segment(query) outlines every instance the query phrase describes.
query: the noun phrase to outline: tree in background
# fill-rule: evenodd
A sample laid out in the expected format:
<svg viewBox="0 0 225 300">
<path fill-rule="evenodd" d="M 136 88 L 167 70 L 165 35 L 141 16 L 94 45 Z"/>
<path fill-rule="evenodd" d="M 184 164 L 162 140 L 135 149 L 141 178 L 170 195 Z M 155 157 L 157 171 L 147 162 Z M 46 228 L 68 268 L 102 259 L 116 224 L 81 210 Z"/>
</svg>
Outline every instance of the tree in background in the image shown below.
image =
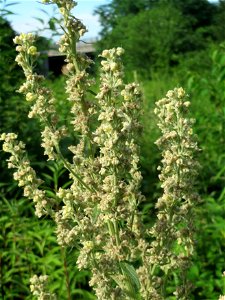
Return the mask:
<svg viewBox="0 0 225 300">
<path fill-rule="evenodd" d="M 154 0 L 138 0 L 134 2 L 127 0 L 122 1 L 118 0 L 114 0 L 110 3 L 101 6 L 94 12 L 99 15 L 100 22 L 102 26 L 101 36 L 104 37 L 113 29 L 117 26 L 120 19 L 129 15 L 133 16 L 151 7 L 152 3 L 154 3 Z"/>
<path fill-rule="evenodd" d="M 0 105 L 1 109 L 0 118 L 0 126 L 1 130 L 5 129 L 10 130 L 13 125 L 6 121 L 9 119 L 15 118 L 19 123 L 18 116 L 18 109 L 21 109 L 17 106 L 15 106 L 15 101 L 19 99 L 18 95 L 15 96 L 15 92 L 14 92 L 18 85 L 20 78 L 23 76 L 21 72 L 15 62 L 16 52 L 13 46 L 13 40 L 15 33 L 11 27 L 8 21 L 1 17 L 0 18 L 0 51 L 1 55 L 0 56 L 0 76 L 2 85 L 0 91 Z M 17 126 L 17 124 L 13 124 Z M 8 100 L 11 99 L 11 101 Z"/>
<path fill-rule="evenodd" d="M 39 134 L 37 131 L 37 124 L 35 120 L 25 119 L 24 118 L 28 110 L 28 105 L 22 99 L 20 94 L 16 93 L 22 81 L 24 76 L 20 69 L 15 61 L 16 55 L 13 39 L 16 35 L 16 33 L 13 29 L 9 21 L 7 21 L 7 15 L 13 13 L 9 11 L 5 8 L 0 8 L 0 76 L 1 80 L 0 97 L 0 132 L 10 132 L 15 131 L 22 137 L 25 139 L 33 156 L 42 155 L 40 150 L 39 141 Z M 0 165 L 2 170 L 0 177 L 1 182 L 5 183 L 1 185 L 8 185 L 9 181 L 8 173 L 3 170 L 5 170 L 4 163 L 5 165 L 4 153 L 0 152 Z M 41 51 L 48 50 L 51 43 L 47 38 L 39 36 L 37 38 L 37 45 Z M 43 60 L 45 55 L 40 55 L 36 68 L 43 72 Z M 0 192 L 4 194 L 6 191 L 2 188 Z M 35 133 L 36 139 L 31 138 Z"/>
<path fill-rule="evenodd" d="M 116 42 L 118 46 L 123 46 L 126 51 L 126 67 L 130 70 L 137 70 L 140 72 L 154 70 L 160 68 L 167 68 L 178 61 L 177 56 L 194 51 L 198 51 L 207 47 L 208 43 L 217 39 L 218 34 L 215 34 L 220 23 L 216 22 L 218 16 L 223 17 L 222 13 L 223 1 L 218 4 L 208 2 L 207 0 L 186 0 L 188 1 L 176 0 L 164 1 L 140 0 L 136 2 L 113 0 L 109 5 L 100 6 L 96 11 L 99 16 L 102 29 L 100 34 L 101 38 L 98 44 L 99 49 L 112 47 Z"/>
<path fill-rule="evenodd" d="M 214 30 L 213 30 L 216 41 L 217 40 L 220 42 L 224 42 L 225 38 L 225 21 L 224 23 L 225 17 L 225 0 L 220 0 L 217 6 L 217 11 L 215 15 L 214 16 L 213 22 Z"/>
</svg>

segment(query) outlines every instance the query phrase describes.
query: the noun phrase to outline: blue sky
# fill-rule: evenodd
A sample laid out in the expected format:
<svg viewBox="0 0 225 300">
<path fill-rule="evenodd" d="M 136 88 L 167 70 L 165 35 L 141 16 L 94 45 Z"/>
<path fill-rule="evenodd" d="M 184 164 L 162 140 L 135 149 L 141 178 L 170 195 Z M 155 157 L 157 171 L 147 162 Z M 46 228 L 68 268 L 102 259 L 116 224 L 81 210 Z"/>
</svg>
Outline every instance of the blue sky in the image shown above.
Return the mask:
<svg viewBox="0 0 225 300">
<path fill-rule="evenodd" d="M 18 4 L 7 7 L 16 14 L 8 17 L 8 19 L 11 23 L 15 31 L 19 33 L 24 32 L 29 32 L 43 27 L 40 22 L 34 19 L 34 17 L 38 17 L 43 19 L 47 21 L 50 18 L 40 9 L 44 9 L 50 16 L 54 15 L 53 5 L 45 5 L 41 3 L 41 0 L 7 0 L 6 3 L 18 2 Z M 98 21 L 98 16 L 93 16 L 94 9 L 100 5 L 109 3 L 111 0 L 77 0 L 78 4 L 74 10 L 74 15 L 83 21 L 87 28 L 89 32 L 85 36 L 86 39 L 96 38 L 100 29 L 100 25 Z M 45 35 L 49 35 L 46 32 Z"/>
<path fill-rule="evenodd" d="M 43 25 L 34 18 L 35 17 L 41 18 L 47 21 L 50 17 L 54 15 L 53 5 L 45 5 L 41 3 L 41 0 L 6 0 L 6 3 L 18 2 L 18 4 L 7 7 L 16 14 L 8 17 L 14 29 L 17 33 L 26 32 L 31 32 L 34 30 L 38 30 L 38 28 L 43 28 Z M 85 39 L 94 39 L 98 36 L 98 32 L 101 30 L 100 25 L 98 21 L 98 16 L 93 15 L 94 10 L 100 5 L 107 4 L 112 0 L 77 0 L 78 4 L 74 11 L 74 15 L 83 21 L 86 26 L 89 32 L 85 34 Z M 49 14 L 49 18 L 44 12 L 40 10 L 43 9 Z M 214 2 L 218 0 L 208 0 L 211 2 Z M 46 31 L 44 35 L 48 36 L 49 35 Z"/>
</svg>

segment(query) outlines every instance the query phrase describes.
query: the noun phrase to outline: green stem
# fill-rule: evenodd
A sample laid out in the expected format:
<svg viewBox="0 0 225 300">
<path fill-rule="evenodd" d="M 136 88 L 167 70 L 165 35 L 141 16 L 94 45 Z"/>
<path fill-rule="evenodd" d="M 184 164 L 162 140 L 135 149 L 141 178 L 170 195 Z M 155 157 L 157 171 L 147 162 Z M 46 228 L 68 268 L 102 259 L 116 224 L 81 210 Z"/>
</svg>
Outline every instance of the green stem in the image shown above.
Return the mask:
<svg viewBox="0 0 225 300">
<path fill-rule="evenodd" d="M 66 160 L 61 152 L 61 151 L 58 144 L 55 146 L 56 151 L 59 156 L 59 157 L 62 161 L 65 167 L 80 183 L 87 189 L 92 192 L 96 192 L 96 189 L 92 188 L 89 187 L 82 179 L 79 175 L 74 172 L 70 166 L 70 163 Z M 47 118 L 46 119 L 42 119 L 45 124 L 47 124 L 47 125 L 53 134 L 55 130 L 54 127 Z"/>
<path fill-rule="evenodd" d="M 73 299 L 71 298 L 70 283 L 69 274 L 67 265 L 66 258 L 64 251 L 63 252 L 63 259 L 64 271 L 66 280 L 66 284 L 68 297 L 67 299 L 69 300 Z"/>
<path fill-rule="evenodd" d="M 75 68 L 77 74 L 79 74 L 81 71 L 78 64 L 77 58 L 77 51 L 76 46 L 77 40 L 78 42 L 76 35 L 69 29 L 71 28 L 67 28 L 68 30 L 68 34 L 70 41 L 72 52 L 72 58 L 73 64 Z M 87 141 L 88 146 L 89 144 L 90 153 L 92 157 L 94 156 L 93 151 L 93 149 L 91 141 L 91 137 L 89 128 L 88 126 Z M 81 109 L 84 115 L 87 116 L 87 110 L 85 106 L 85 102 L 84 97 L 82 97 L 81 102 Z M 87 91 L 95 95 L 97 95 L 89 89 Z"/>
<path fill-rule="evenodd" d="M 82 184 L 85 188 L 92 192 L 96 192 L 96 189 L 92 188 L 91 188 L 83 181 L 79 175 L 74 172 L 70 166 L 70 163 L 65 159 L 60 150 L 58 145 L 56 146 L 55 146 L 57 153 L 62 161 L 67 170 Z"/>
<path fill-rule="evenodd" d="M 114 220 L 112 224 L 113 224 L 115 235 L 116 243 L 118 247 L 120 244 L 119 232 L 118 228 L 118 224 L 116 220 Z"/>
</svg>

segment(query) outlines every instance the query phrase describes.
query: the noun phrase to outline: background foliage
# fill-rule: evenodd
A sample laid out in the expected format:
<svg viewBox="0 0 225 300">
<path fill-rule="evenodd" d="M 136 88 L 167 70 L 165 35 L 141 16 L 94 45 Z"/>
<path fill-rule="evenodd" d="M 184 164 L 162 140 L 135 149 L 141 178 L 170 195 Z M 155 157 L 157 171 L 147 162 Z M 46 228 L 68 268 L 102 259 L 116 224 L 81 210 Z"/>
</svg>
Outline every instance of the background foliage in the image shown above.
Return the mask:
<svg viewBox="0 0 225 300">
<path fill-rule="evenodd" d="M 217 299 L 220 294 L 225 293 L 223 280 L 221 275 L 225 268 L 224 252 L 225 248 L 225 73 L 225 0 L 214 3 L 203 0 L 158 0 L 138 0 L 134 2 L 129 0 L 112 0 L 110 4 L 99 7 L 96 11 L 102 25 L 101 38 L 97 45 L 98 50 L 118 46 L 124 47 L 126 51 L 124 60 L 127 79 L 138 79 L 143 93 L 143 134 L 139 142 L 141 146 L 141 168 L 143 176 L 142 189 L 148 200 L 142 208 L 144 215 L 144 222 L 149 225 L 155 217 L 154 203 L 161 192 L 158 181 L 156 169 L 160 159 L 157 149 L 154 143 L 158 136 L 153 110 L 155 101 L 163 97 L 167 90 L 181 85 L 188 91 L 192 105 L 192 116 L 196 118 L 195 131 L 199 137 L 199 145 L 202 150 L 199 157 L 202 167 L 197 184 L 201 195 L 201 200 L 196 209 L 198 216 L 196 220 L 196 252 L 193 265 L 189 273 L 190 280 L 194 283 L 192 299 L 207 300 Z M 76 249 L 65 255 L 57 245 L 54 234 L 54 228 L 48 219 L 39 221 L 33 215 L 33 207 L 22 195 L 6 169 L 5 156 L 0 151 L 1 161 L 0 188 L 0 229 L 0 299 L 30 299 L 28 283 L 31 274 L 45 272 L 52 275 L 51 289 L 57 292 L 61 299 L 69 299 L 68 281 L 70 287 L 71 299 L 94 299 L 87 287 L 88 273 L 76 271 Z M 25 141 L 35 167 L 48 186 L 65 183 L 67 179 L 60 166 L 39 164 L 43 156 L 39 143 L 38 123 L 27 119 L 27 109 L 25 101 L 15 92 L 23 76 L 14 61 L 16 55 L 12 41 L 15 34 L 7 20 L 7 9 L 0 14 L 0 76 L 2 85 L 0 91 L 0 132 L 16 131 L 21 139 Z M 52 78 L 47 81 L 55 95 L 62 122 L 67 122 L 68 107 L 65 101 L 66 96 L 63 90 L 64 78 Z M 39 39 L 42 49 L 49 47 L 49 41 Z"/>
</svg>

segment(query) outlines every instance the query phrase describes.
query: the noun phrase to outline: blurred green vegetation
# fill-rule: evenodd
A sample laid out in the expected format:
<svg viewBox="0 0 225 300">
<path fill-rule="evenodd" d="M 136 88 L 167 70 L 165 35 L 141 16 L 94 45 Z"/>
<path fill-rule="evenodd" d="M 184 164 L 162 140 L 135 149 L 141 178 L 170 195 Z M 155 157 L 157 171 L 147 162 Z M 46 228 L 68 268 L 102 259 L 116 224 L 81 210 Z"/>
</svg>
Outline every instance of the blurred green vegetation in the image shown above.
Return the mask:
<svg viewBox="0 0 225 300">
<path fill-rule="evenodd" d="M 217 299 L 224 289 L 224 280 L 221 275 L 225 267 L 224 250 L 225 252 L 225 140 L 224 123 L 225 117 L 225 52 L 224 43 L 220 45 L 214 45 L 205 50 L 204 56 L 205 60 L 202 64 L 207 64 L 207 69 L 199 65 L 200 72 L 196 69 L 192 69 L 193 60 L 196 60 L 196 65 L 199 64 L 199 53 L 189 58 L 190 62 L 186 57 L 184 63 L 171 70 L 171 73 L 162 75 L 155 73 L 151 80 L 141 80 L 144 96 L 143 137 L 141 141 L 141 152 L 142 156 L 141 165 L 144 177 L 143 184 L 143 190 L 148 198 L 150 203 L 155 202 L 160 193 L 156 168 L 160 161 L 160 157 L 154 142 L 158 136 L 158 133 L 153 112 L 154 102 L 158 99 L 163 98 L 167 90 L 171 89 L 175 86 L 183 86 L 189 95 L 191 103 L 191 114 L 196 120 L 194 129 L 197 134 L 201 151 L 198 158 L 201 164 L 201 168 L 197 184 L 201 199 L 196 208 L 196 255 L 189 275 L 193 285 L 192 299 L 212 300 Z M 149 210 L 147 212 L 149 219 L 154 213 L 154 205 L 148 205 Z"/>
<path fill-rule="evenodd" d="M 218 299 L 219 295 L 225 293 L 222 273 L 225 269 L 225 92 L 225 0 L 212 3 L 205 0 L 170 0 L 166 1 L 144 0 L 128 1 L 113 0 L 109 5 L 99 7 L 96 12 L 100 17 L 102 26 L 101 39 L 97 46 L 99 52 L 104 48 L 123 46 L 126 51 L 124 59 L 127 80 L 138 80 L 143 93 L 143 113 L 142 118 L 143 134 L 139 141 L 141 150 L 141 169 L 143 176 L 142 190 L 148 201 L 142 206 L 144 223 L 149 224 L 154 221 L 155 213 L 154 204 L 161 193 L 158 179 L 157 168 L 160 161 L 160 155 L 154 143 L 159 134 L 153 110 L 155 101 L 163 97 L 168 90 L 182 85 L 189 95 L 192 104 L 191 113 L 196 122 L 194 130 L 198 135 L 201 152 L 199 156 L 201 168 L 197 184 L 201 199 L 196 208 L 196 254 L 188 276 L 193 284 L 192 299 L 205 300 Z M 24 199 L 7 169 L 6 157 L 1 150 L 0 197 L 0 299 L 31 299 L 29 292 L 29 277 L 34 274 L 48 273 L 52 279 L 51 289 L 59 295 L 59 299 L 69 299 L 66 279 L 69 275 L 70 291 L 73 299 L 94 299 L 88 288 L 88 272 L 78 272 L 76 266 L 76 249 L 72 249 L 66 254 L 57 246 L 53 225 L 49 219 L 38 220 L 33 216 L 33 204 Z M 41 178 L 45 179 L 47 188 L 66 183 L 68 179 L 65 173 L 61 172 L 60 166 L 43 163 L 45 159 L 40 145 L 40 132 L 38 122 L 27 118 L 28 105 L 16 91 L 24 77 L 14 61 L 16 55 L 12 41 L 15 33 L 3 15 L 0 19 L 0 76 L 1 80 L 0 99 L 0 131 L 14 131 L 19 134 L 19 138 L 25 141 L 34 166 L 38 171 Z M 64 91 L 65 77 L 55 78 L 50 77 L 47 82 L 56 98 L 60 121 L 66 123 L 70 128 L 68 116 L 70 108 Z M 171 279 L 171 289 L 176 281 L 176 273 Z M 45 40 L 40 40 L 40 46 L 49 47 Z"/>
<path fill-rule="evenodd" d="M 197 52 L 207 49 L 210 43 L 221 43 L 224 39 L 225 1 L 221 0 L 217 2 L 210 2 L 206 0 L 139 0 L 134 2 L 129 0 L 113 0 L 108 4 L 102 5 L 94 11 L 99 17 L 102 28 L 100 35 L 100 39 L 97 44 L 99 52 L 105 48 L 110 48 L 116 46 L 122 46 L 126 51 L 124 62 L 128 72 L 135 70 L 146 77 L 151 78 L 153 73 L 157 70 L 168 71 L 172 66 L 180 64 L 184 55 L 189 55 L 193 52 Z"/>
</svg>

